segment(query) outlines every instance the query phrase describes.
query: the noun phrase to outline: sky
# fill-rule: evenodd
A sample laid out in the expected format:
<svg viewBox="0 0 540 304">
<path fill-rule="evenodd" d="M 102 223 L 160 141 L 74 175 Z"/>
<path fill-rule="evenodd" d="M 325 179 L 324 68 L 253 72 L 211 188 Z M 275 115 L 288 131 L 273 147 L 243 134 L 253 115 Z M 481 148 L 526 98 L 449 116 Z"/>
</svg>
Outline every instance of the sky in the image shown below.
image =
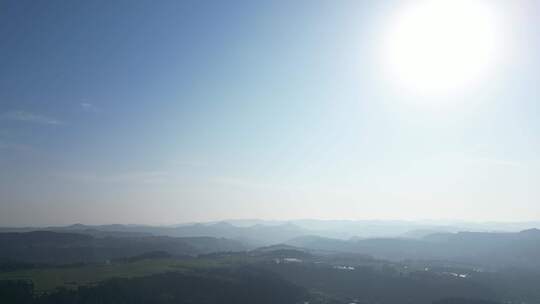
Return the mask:
<svg viewBox="0 0 540 304">
<path fill-rule="evenodd" d="M 414 14 L 425 10 L 420 1 L 127 1 L 16 1 L 0 1 L 0 226 L 126 223 L 157 224 L 249 218 L 274 219 L 447 219 L 513 221 L 540 220 L 540 94 L 538 86 L 540 82 L 540 4 L 535 1 L 490 1 L 479 8 L 464 3 L 455 13 L 418 24 Z M 488 19 L 487 8 L 498 16 L 488 30 L 480 31 Z M 430 27 L 431 23 L 448 19 L 448 25 Z M 474 12 L 462 18 L 462 12 Z"/>
</svg>

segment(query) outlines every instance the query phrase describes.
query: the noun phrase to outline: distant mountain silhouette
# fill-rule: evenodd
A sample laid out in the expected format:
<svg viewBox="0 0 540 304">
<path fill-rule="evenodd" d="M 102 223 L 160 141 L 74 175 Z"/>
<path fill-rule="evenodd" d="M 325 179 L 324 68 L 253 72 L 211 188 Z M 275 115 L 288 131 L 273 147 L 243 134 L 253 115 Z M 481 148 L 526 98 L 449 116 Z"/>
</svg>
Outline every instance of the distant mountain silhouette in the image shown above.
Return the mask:
<svg viewBox="0 0 540 304">
<path fill-rule="evenodd" d="M 311 232 L 296 225 L 289 223 L 285 223 L 277 225 L 268 225 L 256 224 L 252 226 L 242 227 L 236 226 L 226 222 L 218 222 L 216 223 L 204 224 L 200 223 L 173 227 L 174 226 L 152 226 L 130 225 L 86 225 L 78 224 L 61 227 L 49 227 L 43 228 L 43 230 L 60 232 L 72 232 L 89 235 L 100 238 L 107 237 L 137 237 L 150 236 L 189 237 L 203 237 L 224 238 L 239 241 L 252 248 L 280 243 L 298 236 L 309 234 Z M 10 232 L 12 231 L 25 232 L 36 230 L 36 228 L 1 228 L 0 232 Z"/>
<path fill-rule="evenodd" d="M 312 250 L 332 252 L 345 252 L 367 254 L 377 258 L 392 260 L 419 259 L 432 260 L 448 260 L 497 267 L 513 266 L 518 267 L 540 267 L 540 229 L 531 229 L 515 233 L 494 233 L 474 232 L 442 233 L 432 234 L 420 239 L 390 238 L 382 238 L 346 241 L 337 239 L 332 239 L 313 236 L 295 238 L 285 242 L 287 244 Z"/>
<path fill-rule="evenodd" d="M 376 258 L 392 260 L 417 259 L 447 260 L 501 267 L 507 266 L 540 267 L 540 229 L 530 229 L 519 232 L 444 232 L 429 233 L 432 229 L 411 230 L 400 237 L 386 238 L 372 238 L 352 237 L 348 239 L 333 238 L 327 236 L 341 233 L 317 230 L 322 227 L 340 229 L 347 227 L 353 229 L 361 227 L 379 227 L 380 222 L 353 221 L 307 221 L 296 221 L 305 227 L 290 223 L 263 224 L 259 223 L 249 226 L 236 226 L 227 222 L 201 223 L 176 226 L 108 225 L 93 226 L 78 224 L 61 227 L 46 227 L 45 231 L 62 233 L 66 236 L 41 235 L 50 242 L 74 239 L 72 243 L 84 244 L 78 247 L 68 246 L 69 250 L 82 250 L 81 246 L 87 248 L 98 248 L 87 254 L 88 258 L 109 252 L 119 244 L 124 244 L 129 248 L 138 248 L 133 250 L 134 255 L 144 253 L 143 249 L 149 251 L 164 250 L 174 254 L 195 254 L 213 252 L 217 250 L 248 250 L 278 244 L 285 244 L 302 248 L 321 253 L 354 253 L 372 256 Z M 1 228 L 0 231 L 29 231 L 33 228 Z M 390 223 L 402 230 L 406 223 Z M 25 236 L 21 239 L 33 237 L 40 241 L 40 234 Z M 125 249 L 115 249 L 122 254 L 126 254 Z M 104 255 L 117 257 L 120 253 Z M 83 235 L 92 239 L 83 240 Z M 454 229 L 440 226 L 440 229 Z M 39 243 L 30 242 L 34 247 Z M 159 248 L 150 248 L 150 244 Z M 0 248 L 0 253 L 7 251 Z"/>
<path fill-rule="evenodd" d="M 109 225 L 92 225 L 76 224 L 68 226 L 34 227 L 24 227 L 18 228 L 0 227 L 0 232 L 25 232 L 39 230 L 62 232 L 72 232 L 91 235 L 98 238 L 109 237 L 139 237 L 146 236 L 199 237 L 203 236 L 210 237 L 231 239 L 243 242 L 247 246 L 253 249 L 258 247 L 281 243 L 299 237 L 312 235 L 328 238 L 345 240 L 354 239 L 358 240 L 374 238 L 398 238 L 421 239 L 428 235 L 443 233 L 454 233 L 460 231 L 502 231 L 513 232 L 525 229 L 529 227 L 540 227 L 540 223 L 531 222 L 525 223 L 480 223 L 425 221 L 420 222 L 408 221 L 356 220 L 317 220 L 311 219 L 284 221 L 252 220 L 229 220 L 225 221 L 164 226 L 132 225 L 113 224 Z"/>
</svg>

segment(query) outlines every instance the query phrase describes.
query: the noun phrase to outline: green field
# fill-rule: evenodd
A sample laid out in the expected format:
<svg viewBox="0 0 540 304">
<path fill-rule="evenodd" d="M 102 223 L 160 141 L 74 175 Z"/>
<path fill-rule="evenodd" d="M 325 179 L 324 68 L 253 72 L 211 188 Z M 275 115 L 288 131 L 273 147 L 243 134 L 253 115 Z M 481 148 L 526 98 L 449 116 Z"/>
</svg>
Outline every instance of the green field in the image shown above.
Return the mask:
<svg viewBox="0 0 540 304">
<path fill-rule="evenodd" d="M 101 281 L 115 277 L 127 278 L 143 276 L 173 271 L 186 271 L 190 269 L 217 267 L 229 265 L 235 262 L 229 259 L 218 260 L 212 259 L 148 259 L 130 263 L 119 263 L 86 265 L 77 267 L 61 268 L 44 268 L 24 270 L 9 272 L 0 272 L 0 280 L 32 280 L 36 292 L 50 291 L 58 287 L 74 288 L 80 285 L 87 285 L 94 284 Z"/>
</svg>

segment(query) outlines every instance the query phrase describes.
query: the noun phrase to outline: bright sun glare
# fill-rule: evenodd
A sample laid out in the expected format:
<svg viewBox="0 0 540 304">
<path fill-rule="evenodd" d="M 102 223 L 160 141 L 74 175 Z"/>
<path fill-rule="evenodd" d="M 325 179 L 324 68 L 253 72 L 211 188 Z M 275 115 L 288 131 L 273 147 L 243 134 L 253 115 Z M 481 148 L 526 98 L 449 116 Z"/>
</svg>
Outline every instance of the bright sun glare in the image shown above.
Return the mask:
<svg viewBox="0 0 540 304">
<path fill-rule="evenodd" d="M 498 17 L 490 3 L 479 0 L 441 0 L 437 1 L 421 1 L 403 8 L 393 19 L 388 31 L 385 36 L 383 55 L 386 74 L 402 88 L 422 94 L 441 93 L 462 89 L 481 80 L 495 65 L 501 54 L 502 45 L 498 23 Z"/>
</svg>

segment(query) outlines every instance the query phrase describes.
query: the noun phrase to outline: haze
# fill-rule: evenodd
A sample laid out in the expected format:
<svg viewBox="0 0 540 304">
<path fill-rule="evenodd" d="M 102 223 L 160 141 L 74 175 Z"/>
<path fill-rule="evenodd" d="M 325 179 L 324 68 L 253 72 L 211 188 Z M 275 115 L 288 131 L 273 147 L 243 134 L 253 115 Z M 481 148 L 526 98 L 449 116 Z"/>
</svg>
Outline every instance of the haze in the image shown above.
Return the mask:
<svg viewBox="0 0 540 304">
<path fill-rule="evenodd" d="M 540 116 L 538 84 L 540 80 L 538 1 L 487 1 L 474 8 L 463 2 L 449 10 L 438 7 L 415 7 L 413 1 L 203 1 L 8 1 L 0 3 L 0 226 L 130 223 L 157 225 L 228 219 L 376 219 L 389 220 L 450 219 L 515 222 L 540 220 Z M 435 18 L 437 30 L 425 30 Z M 429 38 L 440 43 L 436 46 L 425 41 Z M 411 24 L 409 12 L 418 18 Z M 429 17 L 435 11 L 441 18 Z"/>
</svg>

